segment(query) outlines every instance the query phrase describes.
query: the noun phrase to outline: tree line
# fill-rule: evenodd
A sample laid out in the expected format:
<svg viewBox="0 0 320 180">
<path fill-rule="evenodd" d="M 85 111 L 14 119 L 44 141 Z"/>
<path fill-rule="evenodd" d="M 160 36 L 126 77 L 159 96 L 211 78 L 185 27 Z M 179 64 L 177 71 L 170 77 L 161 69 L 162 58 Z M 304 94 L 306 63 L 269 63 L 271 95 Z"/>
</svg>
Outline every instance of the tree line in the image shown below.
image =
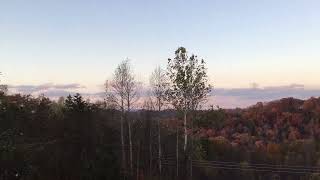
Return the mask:
<svg viewBox="0 0 320 180">
<path fill-rule="evenodd" d="M 122 61 L 115 70 L 112 78 L 105 82 L 105 100 L 92 103 L 85 100 L 79 93 L 54 101 L 42 95 L 33 98 L 31 95 L 7 94 L 7 88 L 2 89 L 0 95 L 0 179 L 7 180 L 15 179 L 32 180 L 43 179 L 62 180 L 135 179 L 139 180 L 196 179 L 259 179 L 263 180 L 272 179 L 301 180 L 319 179 L 320 130 L 320 98 L 312 98 L 306 101 L 288 98 L 268 103 L 259 103 L 246 109 L 223 109 L 219 108 L 201 109 L 200 105 L 204 103 L 212 88 L 209 84 L 205 62 L 194 55 L 189 56 L 185 48 L 181 47 L 174 52 L 174 58 L 168 60 L 167 68 L 156 67 L 151 76 L 149 84 L 151 91 L 151 96 L 140 98 L 141 85 L 134 75 L 129 59 Z"/>
</svg>

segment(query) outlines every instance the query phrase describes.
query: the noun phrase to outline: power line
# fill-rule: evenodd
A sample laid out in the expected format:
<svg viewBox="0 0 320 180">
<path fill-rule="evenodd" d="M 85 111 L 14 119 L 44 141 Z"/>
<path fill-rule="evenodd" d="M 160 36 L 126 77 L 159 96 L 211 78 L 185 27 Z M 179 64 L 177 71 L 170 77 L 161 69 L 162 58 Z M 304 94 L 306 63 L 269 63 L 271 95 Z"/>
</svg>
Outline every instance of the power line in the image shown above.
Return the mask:
<svg viewBox="0 0 320 180">
<path fill-rule="evenodd" d="M 232 170 L 251 171 L 268 172 L 289 173 L 301 174 L 310 173 L 318 173 L 320 172 L 320 168 L 314 167 L 311 168 L 300 166 L 304 168 L 293 168 L 289 166 L 285 167 L 285 168 L 277 166 L 275 167 L 265 166 L 261 166 L 261 163 L 260 165 L 256 167 L 252 164 L 245 164 L 237 163 L 229 164 L 232 162 L 221 162 L 223 161 L 216 162 L 218 161 L 213 162 L 207 161 L 208 162 L 201 161 L 203 162 L 196 161 L 192 161 L 193 163 L 193 167 L 208 168 L 220 169 L 227 170 Z M 169 159 L 168 159 L 162 163 L 166 165 L 174 166 L 176 162 Z"/>
<path fill-rule="evenodd" d="M 320 166 L 306 166 L 290 165 L 283 165 L 269 164 L 253 163 L 248 163 L 248 165 L 256 166 L 256 167 L 260 166 L 264 167 L 269 166 L 267 167 L 283 168 L 287 167 L 290 168 L 301 168 L 316 169 L 320 169 Z M 213 163 L 230 164 L 241 164 L 241 161 L 240 163 L 238 162 L 232 162 L 228 161 L 230 162 L 222 161 L 211 161 L 197 160 L 193 160 L 194 162 L 205 163 Z"/>
</svg>

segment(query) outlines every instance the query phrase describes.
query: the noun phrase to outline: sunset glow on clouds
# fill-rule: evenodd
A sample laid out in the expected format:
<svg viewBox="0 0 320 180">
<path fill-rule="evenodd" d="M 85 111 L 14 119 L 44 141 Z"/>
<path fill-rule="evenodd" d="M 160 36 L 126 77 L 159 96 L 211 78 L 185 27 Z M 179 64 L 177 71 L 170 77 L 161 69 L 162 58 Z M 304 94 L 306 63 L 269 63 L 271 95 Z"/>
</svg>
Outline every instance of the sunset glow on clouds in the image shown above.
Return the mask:
<svg viewBox="0 0 320 180">
<path fill-rule="evenodd" d="M 259 88 L 236 88 L 232 89 L 228 88 L 224 88 L 212 89 L 207 101 L 202 107 L 207 108 L 213 105 L 214 107 L 218 106 L 224 108 L 234 108 L 239 107 L 241 108 L 250 106 L 255 104 L 258 102 L 268 102 L 274 100 L 280 99 L 286 97 L 292 97 L 302 99 L 307 99 L 311 97 L 319 96 L 320 89 L 305 89 L 304 85 L 294 84 L 286 86 L 279 86 Z M 10 93 L 15 93 L 30 94 L 36 96 L 43 94 L 53 99 L 57 99 L 62 96 L 63 97 L 80 92 L 84 96 L 94 101 L 99 100 L 103 100 L 105 94 L 102 88 L 100 91 L 93 92 L 87 91 L 85 87 L 78 84 L 62 84 L 58 85 L 52 84 L 43 84 L 41 85 L 29 85 L 9 86 Z M 141 103 L 150 95 L 148 92 L 147 88 L 142 88 L 139 95 Z"/>
</svg>

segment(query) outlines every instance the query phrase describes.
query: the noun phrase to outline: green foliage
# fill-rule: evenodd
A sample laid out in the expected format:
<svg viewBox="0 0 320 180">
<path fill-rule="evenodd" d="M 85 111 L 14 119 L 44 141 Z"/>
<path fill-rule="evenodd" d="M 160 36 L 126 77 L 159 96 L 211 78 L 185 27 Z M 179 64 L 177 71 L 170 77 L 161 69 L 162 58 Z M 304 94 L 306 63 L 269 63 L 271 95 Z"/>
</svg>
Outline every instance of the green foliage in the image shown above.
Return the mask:
<svg viewBox="0 0 320 180">
<path fill-rule="evenodd" d="M 200 60 L 195 55 L 191 55 L 191 57 L 188 57 L 186 49 L 183 47 L 179 47 L 175 52 L 175 57 L 173 60 L 168 58 L 167 74 L 171 82 L 170 86 L 168 87 L 167 94 L 169 100 L 176 109 L 184 110 L 191 110 L 196 109 L 200 102 L 204 100 L 212 88 L 208 84 L 208 79 L 206 71 L 204 59 Z"/>
<path fill-rule="evenodd" d="M 36 98 L 18 95 L 8 96 L 1 94 L 0 100 L 0 179 L 67 179 L 119 179 L 119 166 L 116 151 L 110 144 L 114 144 L 118 139 L 116 131 L 105 123 L 106 119 L 105 114 L 94 105 L 87 102 L 78 94 L 68 97 L 64 104 L 53 102 L 43 96 Z M 113 121 L 109 117 L 107 121 Z"/>
<path fill-rule="evenodd" d="M 193 145 L 192 154 L 192 158 L 198 160 L 206 160 L 207 158 L 207 153 L 202 141 L 199 139 L 193 139 Z"/>
<path fill-rule="evenodd" d="M 220 108 L 216 110 L 213 109 L 209 111 L 204 111 L 200 113 L 199 114 L 199 115 L 195 117 L 195 123 L 197 127 L 212 128 L 216 129 L 220 129 L 225 126 L 226 114 L 223 109 Z"/>
</svg>

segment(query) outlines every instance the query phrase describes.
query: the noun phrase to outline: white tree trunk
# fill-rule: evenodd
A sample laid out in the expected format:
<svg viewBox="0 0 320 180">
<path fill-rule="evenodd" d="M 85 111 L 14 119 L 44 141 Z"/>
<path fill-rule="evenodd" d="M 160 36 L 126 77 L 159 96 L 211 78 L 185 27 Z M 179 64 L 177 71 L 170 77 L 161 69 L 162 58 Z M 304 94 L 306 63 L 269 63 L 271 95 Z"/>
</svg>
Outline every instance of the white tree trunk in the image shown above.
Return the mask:
<svg viewBox="0 0 320 180">
<path fill-rule="evenodd" d="M 158 163 L 159 171 L 159 179 L 161 180 L 162 169 L 161 156 L 161 128 L 160 119 L 159 117 L 157 121 L 158 125 L 158 161 L 159 165 Z M 158 110 L 160 114 L 161 111 L 161 98 L 158 98 Z"/>
<path fill-rule="evenodd" d="M 160 118 L 158 118 L 158 155 L 159 163 L 158 161 L 159 165 L 159 175 L 161 178 L 161 168 L 162 170 L 161 161 L 161 135 L 160 128 L 161 130 L 160 123 Z"/>
<path fill-rule="evenodd" d="M 193 178 L 193 160 L 192 162 L 193 158 L 192 156 L 193 154 L 193 149 L 194 143 L 193 139 L 194 141 L 193 137 L 194 139 L 193 132 L 194 126 L 193 122 L 194 123 L 193 121 L 195 117 L 196 116 L 193 116 L 195 112 L 194 110 L 193 113 L 191 116 L 191 131 L 190 140 L 191 142 L 190 147 L 191 145 L 190 150 L 191 148 L 190 153 L 190 157 L 189 155 L 190 161 L 190 180 L 194 179 Z"/>
<path fill-rule="evenodd" d="M 179 134 L 178 127 L 177 125 L 176 134 L 176 176 L 177 180 L 178 180 L 179 174 Z"/>
<path fill-rule="evenodd" d="M 188 137 L 187 132 L 187 112 L 185 109 L 184 114 L 184 152 L 186 152 L 187 144 Z"/>
<path fill-rule="evenodd" d="M 128 129 L 129 141 L 130 153 L 129 157 L 130 155 L 130 173 L 134 172 L 133 171 L 133 162 L 132 147 L 132 140 L 131 127 L 131 123 L 129 119 L 128 122 Z"/>
<path fill-rule="evenodd" d="M 136 175 L 137 180 L 139 180 L 140 174 L 139 170 L 140 166 L 139 168 L 140 164 L 139 166 L 140 162 L 140 145 L 141 147 L 140 143 L 140 141 L 138 145 L 137 160 Z"/>
<path fill-rule="evenodd" d="M 121 136 L 121 141 L 122 157 L 122 170 L 126 169 L 125 168 L 125 151 L 124 136 L 124 126 L 123 128 L 124 121 L 123 123 L 124 119 L 124 113 L 122 109 L 120 120 Z"/>
<path fill-rule="evenodd" d="M 149 175 L 151 179 L 152 175 L 152 134 L 151 125 L 152 127 L 151 123 L 151 120 L 149 120 Z"/>
<path fill-rule="evenodd" d="M 131 124 L 130 113 L 129 115 L 131 108 L 130 110 L 131 103 L 130 99 L 130 95 L 128 93 L 127 98 L 127 115 L 128 127 L 129 143 L 129 149 L 130 153 L 129 151 L 130 165 L 130 172 L 132 176 L 133 174 L 133 160 L 132 139 Z"/>
</svg>

